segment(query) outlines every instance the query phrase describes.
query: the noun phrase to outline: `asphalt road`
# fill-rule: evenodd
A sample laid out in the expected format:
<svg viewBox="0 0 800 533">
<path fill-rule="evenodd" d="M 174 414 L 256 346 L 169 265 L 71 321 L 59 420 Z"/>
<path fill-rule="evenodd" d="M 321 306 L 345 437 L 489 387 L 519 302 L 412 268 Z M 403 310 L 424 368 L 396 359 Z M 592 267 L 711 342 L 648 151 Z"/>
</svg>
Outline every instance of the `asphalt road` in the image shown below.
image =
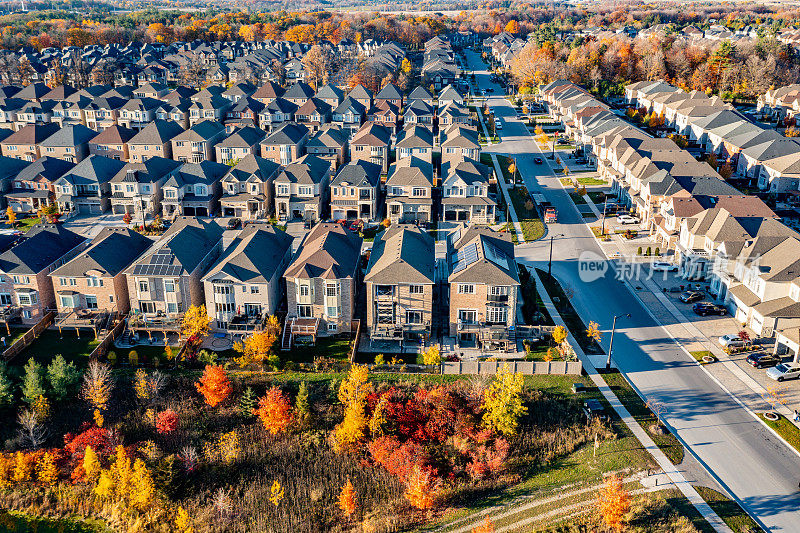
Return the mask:
<svg viewBox="0 0 800 533">
<path fill-rule="evenodd" d="M 590 282 L 582 282 L 578 269 L 578 260 L 582 253 L 591 252 L 602 258 L 602 252 L 568 195 L 560 185 L 547 164 L 537 166 L 532 159 L 542 154 L 498 86 L 491 83 L 479 55 L 467 51 L 469 68 L 475 71 L 477 86 L 483 89 L 492 85 L 495 91 L 488 101 L 497 116 L 504 120 L 500 143 L 484 150 L 516 156 L 519 170 L 530 192 L 542 192 L 558 210 L 559 223 L 548 226 L 548 233 L 543 240 L 516 247 L 517 259 L 546 270 L 551 236 L 562 235 L 554 238 L 552 272 L 563 283 L 571 286 L 575 294 L 571 301 L 586 323 L 594 319 L 605 331 L 603 346 L 607 350 L 613 316 L 630 313 L 632 318 L 618 318 L 614 344 L 614 362 L 646 399 L 659 401 L 666 409 L 665 420 L 691 452 L 764 528 L 770 531 L 791 532 L 800 531 L 800 458 L 776 438 L 698 367 L 615 276 L 615 270 L 609 261 L 601 261 L 606 267 L 605 276 Z"/>
</svg>

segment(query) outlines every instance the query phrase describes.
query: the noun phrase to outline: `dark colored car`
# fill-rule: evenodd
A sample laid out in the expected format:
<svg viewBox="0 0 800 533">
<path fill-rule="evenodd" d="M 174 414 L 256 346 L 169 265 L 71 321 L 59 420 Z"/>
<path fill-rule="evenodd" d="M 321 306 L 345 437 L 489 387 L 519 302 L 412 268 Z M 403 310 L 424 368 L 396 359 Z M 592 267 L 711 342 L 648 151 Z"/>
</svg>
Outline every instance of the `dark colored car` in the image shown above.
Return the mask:
<svg viewBox="0 0 800 533">
<path fill-rule="evenodd" d="M 233 218 L 228 221 L 228 222 L 226 226 L 227 229 L 231 230 L 239 228 L 241 224 L 241 220 L 238 218 Z"/>
<path fill-rule="evenodd" d="M 723 316 L 727 314 L 727 309 L 723 306 L 721 306 L 706 302 L 701 302 L 694 304 L 693 311 L 697 314 L 701 316 L 714 315 L 718 315 Z"/>
<path fill-rule="evenodd" d="M 755 352 L 747 356 L 746 361 L 755 368 L 766 368 L 773 367 L 782 362 L 782 358 L 774 354 L 770 354 L 762 352 Z"/>
<path fill-rule="evenodd" d="M 599 400 L 595 399 L 589 399 L 584 402 L 583 410 L 588 420 L 590 421 L 594 418 L 598 418 L 601 420 L 606 420 L 608 417 L 606 413 L 603 404 Z"/>
<path fill-rule="evenodd" d="M 543 159 L 539 157 L 535 157 L 534 160 L 535 164 L 543 164 Z"/>
<path fill-rule="evenodd" d="M 679 300 L 685 303 L 691 303 L 696 302 L 704 298 L 703 293 L 694 291 L 687 291 L 680 295 Z"/>
</svg>

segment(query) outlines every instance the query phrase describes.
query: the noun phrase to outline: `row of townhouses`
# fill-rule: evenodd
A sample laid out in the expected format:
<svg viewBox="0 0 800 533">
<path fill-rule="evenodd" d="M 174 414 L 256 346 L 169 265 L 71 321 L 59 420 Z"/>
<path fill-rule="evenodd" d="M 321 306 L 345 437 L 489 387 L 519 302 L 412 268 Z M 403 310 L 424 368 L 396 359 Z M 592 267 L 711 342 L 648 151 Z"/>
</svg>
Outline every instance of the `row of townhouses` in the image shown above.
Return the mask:
<svg viewBox="0 0 800 533">
<path fill-rule="evenodd" d="M 759 335 L 776 337 L 779 350 L 798 353 L 800 317 L 800 234 L 783 224 L 775 213 L 758 197 L 743 194 L 723 180 L 707 163 L 701 162 L 667 138 L 656 138 L 633 126 L 580 87 L 565 81 L 557 81 L 541 87 L 541 97 L 554 117 L 563 121 L 567 129 L 596 161 L 600 175 L 609 181 L 618 197 L 641 217 L 642 226 L 660 242 L 662 251 L 672 250 L 682 275 L 689 280 L 705 280 L 715 297 L 729 308 L 732 315 Z M 655 84 L 661 93 L 678 94 L 660 81 L 628 86 L 628 99 L 634 105 L 664 115 L 670 125 L 690 108 L 715 108 L 706 117 L 732 112 L 720 103 L 703 96 L 682 93 L 682 100 L 670 101 L 668 94 L 655 95 L 649 88 Z M 720 145 L 729 146 L 724 132 L 708 129 L 707 117 L 690 119 L 689 128 L 697 128 L 694 138 L 721 157 L 732 152 L 716 152 L 716 135 L 726 138 Z M 703 101 L 699 106 L 687 105 L 687 98 Z M 677 111 L 669 119 L 671 104 Z M 748 155 L 741 152 L 739 162 Z"/>
</svg>

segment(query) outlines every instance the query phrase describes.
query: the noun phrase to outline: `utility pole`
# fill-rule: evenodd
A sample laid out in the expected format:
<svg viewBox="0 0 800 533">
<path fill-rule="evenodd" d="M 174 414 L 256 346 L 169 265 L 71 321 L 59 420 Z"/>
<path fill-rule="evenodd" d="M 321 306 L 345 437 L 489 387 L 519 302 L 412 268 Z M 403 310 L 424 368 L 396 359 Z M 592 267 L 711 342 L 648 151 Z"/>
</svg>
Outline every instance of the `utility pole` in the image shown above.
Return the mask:
<svg viewBox="0 0 800 533">
<path fill-rule="evenodd" d="M 626 313 L 628 314 L 617 315 L 613 317 L 611 337 L 610 338 L 610 342 L 609 349 L 607 357 L 606 366 L 606 370 L 610 370 L 611 366 L 611 362 L 613 350 L 613 344 L 616 322 L 617 319 L 623 317 L 629 318 L 631 317 L 630 313 Z"/>
<path fill-rule="evenodd" d="M 555 237 L 562 237 L 565 235 L 561 234 L 557 234 L 559 235 L 551 235 L 550 238 L 549 260 L 548 263 L 548 277 L 552 277 L 551 274 L 552 259 L 553 241 Z"/>
</svg>

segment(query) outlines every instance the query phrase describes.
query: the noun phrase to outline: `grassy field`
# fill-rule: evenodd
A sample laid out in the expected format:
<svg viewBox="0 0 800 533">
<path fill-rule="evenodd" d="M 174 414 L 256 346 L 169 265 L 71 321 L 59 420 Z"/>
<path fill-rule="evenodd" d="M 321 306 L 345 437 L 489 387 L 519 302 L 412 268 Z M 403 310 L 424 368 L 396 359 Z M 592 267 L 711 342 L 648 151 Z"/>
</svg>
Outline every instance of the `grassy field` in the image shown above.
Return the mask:
<svg viewBox="0 0 800 533">
<path fill-rule="evenodd" d="M 705 487 L 697 486 L 696 489 L 699 494 L 731 529 L 736 533 L 754 533 L 763 531 L 737 503 L 724 495 L 712 489 Z"/>
<path fill-rule="evenodd" d="M 571 305 L 570 301 L 571 295 L 568 295 L 556 279 L 548 275 L 546 271 L 536 269 L 549 295 L 553 298 L 558 298 L 558 302 L 553 301 L 556 307 L 564 321 L 567 327 L 573 335 L 580 346 L 588 354 L 601 354 L 605 353 L 601 346 L 593 339 L 586 336 L 586 326 L 581 318 Z M 568 289 L 570 293 L 572 289 Z"/>
<path fill-rule="evenodd" d="M 11 364 L 20 366 L 25 364 L 29 358 L 33 357 L 36 361 L 47 366 L 55 355 L 60 354 L 68 361 L 73 361 L 79 368 L 88 365 L 88 356 L 100 342 L 94 339 L 94 334 L 88 331 L 82 331 L 79 336 L 72 330 L 65 329 L 62 336 L 57 330 L 46 330 L 25 350 L 13 359 Z"/>
<path fill-rule="evenodd" d="M 315 357 L 322 357 L 331 359 L 346 360 L 349 358 L 350 346 L 350 337 L 340 337 L 318 337 L 315 346 L 296 346 L 286 354 L 280 354 L 282 359 L 287 359 L 299 363 L 312 363 Z"/>
<path fill-rule="evenodd" d="M 545 229 L 544 223 L 540 218 L 535 206 L 532 201 L 526 188 L 522 186 L 509 189 L 509 195 L 513 203 L 516 214 L 521 226 L 523 235 L 526 241 L 533 241 L 539 239 L 544 235 Z"/>
<path fill-rule="evenodd" d="M 774 430 L 785 440 L 798 451 L 800 451 L 800 430 L 791 421 L 780 415 L 778 421 L 770 421 L 763 417 L 763 421 Z"/>
<path fill-rule="evenodd" d="M 650 428 L 657 423 L 656 417 L 630 385 L 623 375 L 617 372 L 603 373 L 603 378 L 617 397 L 638 423 L 649 435 L 670 460 L 677 465 L 683 461 L 684 450 L 682 444 L 671 433 L 661 434 L 651 432 Z"/>
<path fill-rule="evenodd" d="M 606 181 L 598 178 L 590 177 L 581 177 L 576 179 L 579 185 L 590 186 L 605 185 Z"/>
<path fill-rule="evenodd" d="M 18 229 L 23 232 L 27 232 L 28 231 L 41 222 L 40 217 L 30 217 L 26 218 L 17 220 L 14 226 L 17 230 Z"/>
</svg>

